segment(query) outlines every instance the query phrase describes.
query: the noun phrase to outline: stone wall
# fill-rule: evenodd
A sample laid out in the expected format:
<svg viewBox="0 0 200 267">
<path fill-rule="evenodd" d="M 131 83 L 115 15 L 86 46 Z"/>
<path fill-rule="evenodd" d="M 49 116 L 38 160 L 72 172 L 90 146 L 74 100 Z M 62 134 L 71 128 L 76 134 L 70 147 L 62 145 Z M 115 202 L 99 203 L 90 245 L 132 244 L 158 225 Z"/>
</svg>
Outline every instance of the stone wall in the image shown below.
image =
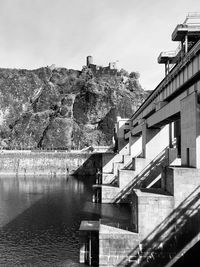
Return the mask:
<svg viewBox="0 0 200 267">
<path fill-rule="evenodd" d="M 95 175 L 97 168 L 100 168 L 101 164 L 101 154 L 84 153 L 66 152 L 50 152 L 28 151 L 4 151 L 6 150 L 0 152 L 0 176 L 16 176 L 21 175 L 26 176 L 31 175 L 35 176 L 42 175 L 55 176 L 71 174 L 80 175 Z"/>
</svg>

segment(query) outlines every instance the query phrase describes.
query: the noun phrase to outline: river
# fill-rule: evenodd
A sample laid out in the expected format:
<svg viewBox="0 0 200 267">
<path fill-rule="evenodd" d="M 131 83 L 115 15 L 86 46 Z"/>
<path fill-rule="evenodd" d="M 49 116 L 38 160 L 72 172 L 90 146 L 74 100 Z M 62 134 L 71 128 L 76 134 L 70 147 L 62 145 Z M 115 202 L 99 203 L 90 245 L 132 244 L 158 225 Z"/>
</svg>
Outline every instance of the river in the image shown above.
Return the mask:
<svg viewBox="0 0 200 267">
<path fill-rule="evenodd" d="M 0 178 L 0 266 L 65 266 L 70 267 L 85 266 L 79 263 L 79 227 L 82 220 L 97 220 L 100 218 L 117 218 L 123 220 L 129 220 L 129 209 L 125 206 L 91 203 L 91 186 L 94 178 L 77 179 L 71 175 L 68 179 L 49 179 L 45 178 L 33 179 Z"/>
</svg>

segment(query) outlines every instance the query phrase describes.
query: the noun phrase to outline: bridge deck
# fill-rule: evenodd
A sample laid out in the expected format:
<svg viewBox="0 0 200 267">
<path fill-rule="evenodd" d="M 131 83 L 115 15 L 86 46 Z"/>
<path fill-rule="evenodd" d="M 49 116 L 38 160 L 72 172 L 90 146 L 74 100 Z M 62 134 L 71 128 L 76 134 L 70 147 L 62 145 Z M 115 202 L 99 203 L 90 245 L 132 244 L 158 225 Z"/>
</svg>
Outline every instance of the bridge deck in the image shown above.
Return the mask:
<svg viewBox="0 0 200 267">
<path fill-rule="evenodd" d="M 189 92 L 197 89 L 200 85 L 200 40 L 194 46 L 182 60 L 182 61 L 173 68 L 170 72 L 161 82 L 157 87 L 140 107 L 131 117 L 132 125 L 136 125 L 141 123 L 137 123 L 142 119 L 146 119 L 156 112 L 166 104 L 164 102 L 168 103 L 179 96 L 185 91 L 189 90 Z M 159 109 L 159 103 L 164 103 L 164 105 L 160 105 Z M 177 113 L 177 109 L 173 112 Z M 139 129 L 139 126 L 136 127 Z"/>
</svg>

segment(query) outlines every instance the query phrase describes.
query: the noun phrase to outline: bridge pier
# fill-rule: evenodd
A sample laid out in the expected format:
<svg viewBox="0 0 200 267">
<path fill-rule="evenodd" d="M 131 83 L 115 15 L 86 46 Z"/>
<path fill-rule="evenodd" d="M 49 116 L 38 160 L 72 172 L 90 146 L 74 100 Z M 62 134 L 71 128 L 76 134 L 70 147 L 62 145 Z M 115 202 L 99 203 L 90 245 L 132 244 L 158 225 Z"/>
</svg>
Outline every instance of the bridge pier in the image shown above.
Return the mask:
<svg viewBox="0 0 200 267">
<path fill-rule="evenodd" d="M 142 151 L 143 157 L 149 159 L 153 160 L 156 156 L 169 146 L 169 125 L 165 125 L 164 127 L 160 128 L 148 128 L 146 122 L 143 126 L 142 131 Z"/>
<path fill-rule="evenodd" d="M 119 115 L 117 118 L 117 123 L 116 128 L 117 136 L 118 152 L 123 155 L 128 155 L 129 153 L 129 146 L 128 141 L 124 139 L 125 132 L 130 130 L 130 120 L 128 119 L 122 119 Z"/>
<path fill-rule="evenodd" d="M 181 153 L 182 165 L 185 166 L 191 167 L 200 168 L 200 106 L 198 102 L 197 92 L 192 92 L 194 93 L 190 94 L 183 99 L 181 101 Z"/>
<path fill-rule="evenodd" d="M 136 157 L 140 155 L 142 152 L 142 135 L 136 136 L 132 136 L 132 134 L 129 138 L 129 153 L 132 157 Z"/>
</svg>

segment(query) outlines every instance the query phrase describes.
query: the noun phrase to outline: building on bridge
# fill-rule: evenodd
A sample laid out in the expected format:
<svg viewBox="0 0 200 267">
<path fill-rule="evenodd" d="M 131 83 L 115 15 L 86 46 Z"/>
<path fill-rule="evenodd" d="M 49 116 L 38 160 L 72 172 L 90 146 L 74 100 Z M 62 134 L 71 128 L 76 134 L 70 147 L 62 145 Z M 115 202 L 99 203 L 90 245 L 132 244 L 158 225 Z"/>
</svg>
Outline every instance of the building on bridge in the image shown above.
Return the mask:
<svg viewBox="0 0 200 267">
<path fill-rule="evenodd" d="M 179 43 L 179 45 L 176 51 L 173 51 L 161 52 L 158 58 L 158 63 L 163 64 L 165 64 L 165 74 L 167 75 L 172 67 L 181 61 L 186 54 L 190 51 L 195 44 L 196 44 L 200 37 L 200 30 L 199 26 L 200 22 L 200 18 L 199 13 L 189 13 L 185 20 L 182 24 L 178 24 L 172 34 L 172 41 L 180 42 Z"/>
<path fill-rule="evenodd" d="M 183 257 L 187 258 L 193 247 L 199 245 L 200 235 L 200 104 L 200 14 L 194 13 L 188 15 L 184 23 L 177 26 L 172 34 L 172 40 L 180 43 L 178 53 L 161 53 L 158 59 L 158 63 L 165 64 L 166 76 L 133 115 L 128 119 L 118 118 L 116 128 L 118 139 L 118 153 L 102 153 L 102 184 L 94 184 L 94 193 L 98 202 L 105 203 L 126 203 L 131 206 L 131 227 L 127 230 L 119 221 L 117 226 L 112 223 L 112 217 L 110 223 L 101 220 L 95 224 L 91 223 L 84 228 L 82 223 L 81 231 L 86 235 L 90 232 L 90 239 L 85 237 L 81 252 L 81 261 L 85 262 L 85 255 L 93 255 L 84 248 L 92 248 L 93 232 L 98 233 L 99 254 L 98 259 L 99 266 L 175 266 Z M 90 257 L 89 263 L 93 264 Z M 89 246 L 85 245 L 89 241 Z"/>
</svg>

